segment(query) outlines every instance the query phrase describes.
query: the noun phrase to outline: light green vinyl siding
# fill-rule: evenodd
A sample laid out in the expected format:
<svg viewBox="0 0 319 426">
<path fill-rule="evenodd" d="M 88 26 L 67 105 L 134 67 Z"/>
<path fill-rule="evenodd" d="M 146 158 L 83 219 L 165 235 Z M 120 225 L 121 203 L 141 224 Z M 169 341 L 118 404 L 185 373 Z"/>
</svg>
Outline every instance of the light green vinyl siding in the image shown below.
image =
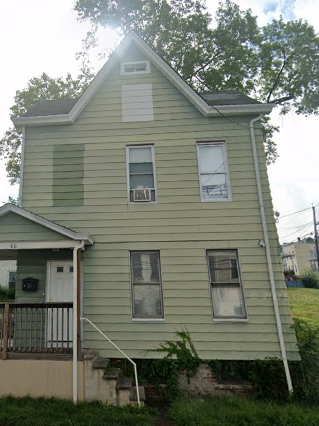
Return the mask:
<svg viewBox="0 0 319 426">
<path fill-rule="evenodd" d="M 206 119 L 153 65 L 151 74 L 120 76 L 119 64 L 72 125 L 30 127 L 26 129 L 25 165 L 23 193 L 23 206 L 51 220 L 80 232 L 90 232 L 95 238 L 95 244 L 83 253 L 84 285 L 83 303 L 85 315 L 132 357 L 156 356 L 144 350 L 155 348 L 161 341 L 173 339 L 175 331 L 186 325 L 202 358 L 250 359 L 280 356 L 280 351 L 265 252 L 257 243 L 263 237 L 248 122 L 254 117 L 237 116 L 230 119 L 220 115 Z M 206 249 L 238 249 L 249 320 L 245 322 L 213 322 L 212 311 L 206 259 Z M 165 314 L 165 322 L 131 321 L 129 250 L 160 250 Z M 200 199 L 196 141 L 226 141 L 229 162 L 233 201 L 202 203 Z M 150 143 L 155 146 L 158 203 L 154 204 L 129 205 L 127 199 L 126 160 L 125 147 L 129 145 Z M 280 308 L 289 359 L 295 359 L 297 355 L 286 291 L 281 270 L 276 229 L 274 221 L 260 127 L 256 132 L 264 198 Z M 134 83 L 153 84 L 154 121 L 122 123 L 121 85 Z M 84 343 L 86 347 L 99 349 L 102 355 L 118 357 L 118 353 L 89 326 L 85 326 Z M 59 170 L 53 160 L 55 151 L 67 146 L 67 158 L 73 158 L 75 165 L 84 155 L 83 172 L 74 168 Z M 83 185 L 84 191 L 83 205 L 56 205 L 52 195 L 58 189 L 62 199 L 71 200 L 79 185 Z M 143 56 L 132 48 L 125 57 L 125 61 L 144 60 Z M 86 150 L 77 150 L 80 143 Z M 63 159 L 63 150 L 58 155 Z"/>
<path fill-rule="evenodd" d="M 85 144 L 80 144 L 76 145 L 76 154 L 74 151 L 75 145 L 57 145 L 53 147 L 53 184 L 52 188 L 53 204 L 55 206 L 64 206 L 83 205 L 84 191 L 83 185 L 84 167 L 84 154 Z M 66 179 L 60 179 L 60 173 L 72 174 L 77 173 L 76 177 L 69 177 Z"/>
<path fill-rule="evenodd" d="M 41 225 L 31 221 L 25 218 L 14 213 L 8 213 L 0 218 L 0 242 L 12 242 L 12 243 L 33 241 L 56 240 L 64 240 L 68 239 L 68 238 L 56 232 Z"/>
</svg>

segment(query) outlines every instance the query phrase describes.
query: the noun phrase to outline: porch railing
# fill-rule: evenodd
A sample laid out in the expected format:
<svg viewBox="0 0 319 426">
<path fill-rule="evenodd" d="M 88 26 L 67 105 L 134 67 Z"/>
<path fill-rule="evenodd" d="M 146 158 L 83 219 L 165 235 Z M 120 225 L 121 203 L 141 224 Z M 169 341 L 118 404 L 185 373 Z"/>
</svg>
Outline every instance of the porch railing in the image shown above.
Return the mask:
<svg viewBox="0 0 319 426">
<path fill-rule="evenodd" d="M 73 303 L 0 303 L 0 350 L 2 353 L 2 358 L 6 359 L 9 353 L 72 353 L 72 345 Z"/>
</svg>

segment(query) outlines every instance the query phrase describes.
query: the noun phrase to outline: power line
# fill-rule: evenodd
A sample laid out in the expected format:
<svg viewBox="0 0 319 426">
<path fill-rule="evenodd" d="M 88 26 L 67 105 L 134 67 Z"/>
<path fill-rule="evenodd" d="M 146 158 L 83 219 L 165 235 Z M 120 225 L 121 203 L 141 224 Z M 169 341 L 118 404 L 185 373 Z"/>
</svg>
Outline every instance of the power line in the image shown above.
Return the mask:
<svg viewBox="0 0 319 426">
<path fill-rule="evenodd" d="M 306 209 L 300 212 L 297 212 L 300 214 L 295 213 L 298 215 L 296 216 L 284 225 L 286 226 L 290 224 L 290 223 L 294 221 L 299 217 L 306 211 L 311 208 L 310 206 L 312 205 L 309 205 Z"/>
<path fill-rule="evenodd" d="M 280 231 L 288 231 L 296 229 L 300 227 L 302 225 L 295 225 L 297 226 L 287 227 L 284 226 L 284 227 L 277 228 L 279 232 Z"/>
<path fill-rule="evenodd" d="M 297 211 L 283 216 L 280 216 L 280 219 L 291 216 L 295 214 L 303 212 L 312 208 L 312 207 L 308 207 L 302 210 Z M 319 204 L 318 204 L 313 207 L 316 207 L 319 205 Z"/>
<path fill-rule="evenodd" d="M 312 225 L 312 222 L 310 222 L 305 225 L 303 225 L 300 227 L 295 231 L 287 235 L 282 237 L 282 238 L 286 238 L 296 233 L 301 231 L 305 228 L 310 227 L 308 226 Z"/>
</svg>

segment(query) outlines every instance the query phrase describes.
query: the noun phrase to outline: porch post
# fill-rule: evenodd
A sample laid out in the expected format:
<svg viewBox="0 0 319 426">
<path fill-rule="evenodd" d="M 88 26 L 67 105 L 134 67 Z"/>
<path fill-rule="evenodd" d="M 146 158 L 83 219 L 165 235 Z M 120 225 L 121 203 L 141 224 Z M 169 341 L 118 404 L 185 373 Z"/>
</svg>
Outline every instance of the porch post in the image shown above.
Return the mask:
<svg viewBox="0 0 319 426">
<path fill-rule="evenodd" d="M 77 350 L 79 354 L 81 351 L 81 319 L 80 321 L 81 315 L 81 297 L 82 291 L 81 293 L 82 272 L 81 251 L 82 250 L 78 250 L 77 255 Z"/>
<path fill-rule="evenodd" d="M 77 404 L 78 396 L 78 376 L 77 371 L 78 339 L 78 308 L 77 310 L 78 304 L 78 289 L 77 282 L 78 284 L 77 261 L 78 251 L 84 246 L 85 242 L 81 241 L 78 245 L 74 247 L 73 252 L 73 402 Z"/>
<path fill-rule="evenodd" d="M 4 311 L 4 315 L 3 334 L 3 344 L 2 359 L 5 360 L 7 359 L 7 351 L 9 335 L 9 317 L 10 307 L 9 303 L 6 303 L 5 306 Z"/>
</svg>

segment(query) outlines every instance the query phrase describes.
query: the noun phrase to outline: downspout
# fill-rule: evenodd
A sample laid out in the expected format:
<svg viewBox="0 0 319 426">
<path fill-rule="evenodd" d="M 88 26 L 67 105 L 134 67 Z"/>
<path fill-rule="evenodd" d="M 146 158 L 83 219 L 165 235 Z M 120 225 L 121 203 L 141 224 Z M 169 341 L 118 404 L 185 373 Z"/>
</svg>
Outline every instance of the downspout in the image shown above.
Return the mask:
<svg viewBox="0 0 319 426">
<path fill-rule="evenodd" d="M 267 225 L 264 202 L 263 199 L 259 167 L 256 144 L 254 123 L 262 119 L 262 113 L 258 117 L 250 121 L 250 131 L 252 146 L 254 163 L 257 185 L 259 204 L 261 215 L 262 224 L 265 244 L 267 261 L 270 280 L 273 303 L 274 306 L 275 316 L 280 345 L 281 353 L 285 371 L 288 389 L 291 394 L 293 393 L 293 389 L 291 377 L 288 363 L 286 350 L 280 315 L 277 294 L 273 269 L 270 248 Z"/>
<path fill-rule="evenodd" d="M 25 149 L 25 126 L 22 126 L 22 134 L 21 153 L 21 158 L 20 173 L 20 177 L 18 201 L 18 205 L 21 209 L 22 208 L 22 204 L 23 188 L 24 167 Z"/>
<path fill-rule="evenodd" d="M 84 247 L 85 243 L 83 240 L 78 245 L 73 248 L 73 401 L 76 405 L 78 398 L 78 383 L 77 360 L 77 320 L 78 313 L 77 310 L 77 255 L 78 251 Z"/>
</svg>

